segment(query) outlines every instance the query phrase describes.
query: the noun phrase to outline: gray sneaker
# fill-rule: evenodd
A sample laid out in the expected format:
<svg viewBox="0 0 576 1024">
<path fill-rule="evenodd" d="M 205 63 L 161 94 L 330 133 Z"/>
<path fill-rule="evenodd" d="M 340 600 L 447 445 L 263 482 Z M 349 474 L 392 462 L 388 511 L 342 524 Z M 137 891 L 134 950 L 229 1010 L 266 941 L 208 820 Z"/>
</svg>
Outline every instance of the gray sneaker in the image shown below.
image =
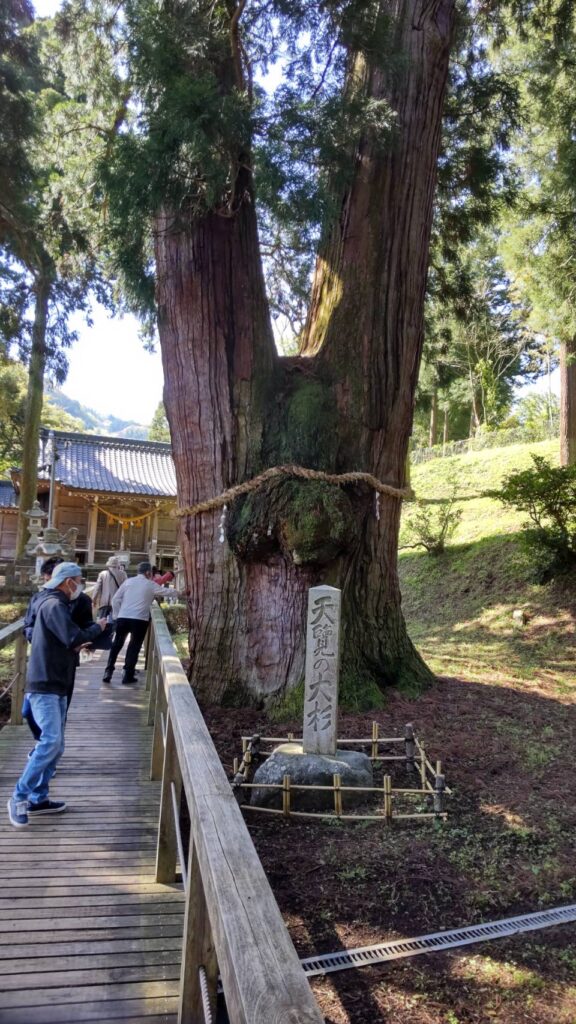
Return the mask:
<svg viewBox="0 0 576 1024">
<path fill-rule="evenodd" d="M 26 800 L 22 801 L 18 801 L 13 797 L 8 800 L 7 808 L 8 807 L 9 820 L 14 827 L 19 828 L 25 827 L 29 824 L 28 813 L 28 803 Z"/>
</svg>

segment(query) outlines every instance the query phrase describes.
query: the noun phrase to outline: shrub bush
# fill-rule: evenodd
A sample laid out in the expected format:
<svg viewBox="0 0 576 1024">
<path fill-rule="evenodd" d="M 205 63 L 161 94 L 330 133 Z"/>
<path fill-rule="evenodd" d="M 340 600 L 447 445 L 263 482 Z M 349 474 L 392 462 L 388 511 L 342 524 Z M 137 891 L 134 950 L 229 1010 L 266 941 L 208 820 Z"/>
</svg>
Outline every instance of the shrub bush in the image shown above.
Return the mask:
<svg viewBox="0 0 576 1024">
<path fill-rule="evenodd" d="M 576 563 L 576 466 L 566 467 L 554 467 L 542 457 L 532 454 L 533 469 L 514 472 L 504 479 L 502 489 L 492 493 L 505 504 L 528 514 L 531 522 L 525 525 L 525 538 L 536 559 L 542 579 L 570 570 Z"/>
<path fill-rule="evenodd" d="M 172 604 L 162 603 L 162 610 L 169 630 L 172 635 L 180 633 L 187 633 L 188 629 L 188 616 L 187 605 L 183 603 Z"/>
<path fill-rule="evenodd" d="M 444 553 L 447 541 L 452 537 L 461 519 L 462 511 L 454 507 L 457 499 L 457 482 L 452 480 L 450 493 L 448 497 L 433 504 L 422 501 L 417 501 L 414 508 L 409 511 L 406 518 L 406 527 L 408 534 L 408 538 L 415 542 L 402 547 L 424 547 L 430 555 L 438 556 Z"/>
</svg>

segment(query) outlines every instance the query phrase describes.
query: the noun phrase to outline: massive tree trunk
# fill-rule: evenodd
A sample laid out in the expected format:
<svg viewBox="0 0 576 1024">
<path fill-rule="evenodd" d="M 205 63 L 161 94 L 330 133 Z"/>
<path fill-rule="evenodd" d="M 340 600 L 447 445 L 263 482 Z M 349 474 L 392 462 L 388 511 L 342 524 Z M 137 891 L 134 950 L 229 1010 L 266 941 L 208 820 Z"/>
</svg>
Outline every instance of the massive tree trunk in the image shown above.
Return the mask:
<svg viewBox="0 0 576 1024">
<path fill-rule="evenodd" d="M 396 21 L 396 53 L 391 73 L 356 62 L 355 73 L 373 98 L 386 98 L 398 116 L 396 130 L 387 152 L 365 137 L 354 156 L 354 173 L 342 199 L 338 221 L 326 238 L 317 267 L 305 340 L 299 358 L 279 359 L 274 352 L 261 268 L 249 171 L 241 171 L 234 217 L 211 214 L 191 223 L 166 210 L 158 217 L 155 243 L 160 335 L 166 381 L 164 398 L 172 435 L 180 504 L 186 506 L 219 495 L 225 488 L 270 466 L 289 463 L 336 473 L 361 470 L 397 487 L 403 486 L 423 334 L 423 310 L 433 199 L 454 0 L 409 0 L 385 6 Z M 368 675 L 383 684 L 424 685 L 432 677 L 408 638 L 402 614 L 397 569 L 397 546 L 401 504 L 397 497 L 381 496 L 377 504 L 373 491 L 362 484 L 342 489 L 326 483 L 285 478 L 234 502 L 226 517 L 226 543 L 219 543 L 220 512 L 211 511 L 184 519 L 182 534 L 191 623 L 191 680 L 205 698 L 227 700 L 276 695 L 303 678 L 305 597 L 309 586 L 324 580 L 342 588 L 344 615 L 343 670 L 352 680 Z"/>
<path fill-rule="evenodd" d="M 32 331 L 32 342 L 28 372 L 28 390 L 26 402 L 21 469 L 17 545 L 17 558 L 22 556 L 28 536 L 26 512 L 30 509 L 37 496 L 38 463 L 39 453 L 39 437 L 44 388 L 44 376 L 47 358 L 46 345 L 46 336 L 50 287 L 49 279 L 42 273 L 38 273 L 34 287 L 35 303 L 34 320 Z"/>
<path fill-rule="evenodd" d="M 576 464 L 576 338 L 569 342 L 562 342 L 560 349 L 560 461 L 562 466 L 570 466 Z"/>
</svg>

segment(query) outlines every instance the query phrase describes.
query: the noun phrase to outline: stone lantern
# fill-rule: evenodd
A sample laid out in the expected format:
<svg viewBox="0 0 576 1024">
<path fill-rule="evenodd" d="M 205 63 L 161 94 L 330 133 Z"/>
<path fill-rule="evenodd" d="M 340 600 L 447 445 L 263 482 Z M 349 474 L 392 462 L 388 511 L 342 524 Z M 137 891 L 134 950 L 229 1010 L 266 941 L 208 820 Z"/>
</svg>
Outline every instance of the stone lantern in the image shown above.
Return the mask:
<svg viewBox="0 0 576 1024">
<path fill-rule="evenodd" d="M 26 554 L 35 555 L 37 547 L 40 541 L 40 534 L 43 529 L 43 520 L 47 518 L 47 513 L 42 510 L 37 499 L 33 504 L 32 508 L 24 514 L 28 519 L 28 530 L 30 535 L 25 547 Z"/>
</svg>

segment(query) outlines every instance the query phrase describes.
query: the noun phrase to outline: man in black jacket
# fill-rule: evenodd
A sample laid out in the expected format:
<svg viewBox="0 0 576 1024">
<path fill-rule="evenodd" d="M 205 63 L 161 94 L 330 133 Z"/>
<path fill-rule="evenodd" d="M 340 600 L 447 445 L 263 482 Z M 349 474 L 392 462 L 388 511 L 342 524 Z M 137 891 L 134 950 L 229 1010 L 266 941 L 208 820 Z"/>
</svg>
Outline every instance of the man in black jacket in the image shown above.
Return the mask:
<svg viewBox="0 0 576 1024">
<path fill-rule="evenodd" d="M 40 569 L 40 575 L 44 581 L 42 588 L 32 596 L 25 612 L 24 619 L 24 634 L 27 640 L 31 642 L 38 609 L 50 592 L 45 589 L 47 582 L 51 579 L 53 572 L 57 565 L 62 564 L 64 560 L 56 556 L 52 556 L 43 563 Z M 83 592 L 70 604 L 71 620 L 82 629 L 86 629 L 93 624 L 92 602 L 89 596 Z M 36 741 L 40 738 L 40 730 L 34 719 L 28 695 L 26 695 L 23 704 L 22 713 Z M 71 702 L 74 684 L 75 673 L 74 673 L 71 687 L 67 696 L 68 708 Z M 76 655 L 76 667 L 78 664 L 78 655 Z"/>
<path fill-rule="evenodd" d="M 49 783 L 64 749 L 64 731 L 67 709 L 67 697 L 73 684 L 77 648 L 95 639 L 106 626 L 106 620 L 101 620 L 85 629 L 80 628 L 71 620 L 70 603 L 75 600 L 80 592 L 81 571 L 76 563 L 63 562 L 56 566 L 51 578 L 45 585 L 46 596 L 38 605 L 27 672 L 26 693 L 29 698 L 34 718 L 41 731 L 40 739 L 16 785 L 13 795 L 8 802 L 9 819 L 16 828 L 28 825 L 29 816 L 62 812 L 66 806 L 63 801 L 49 800 Z"/>
</svg>

